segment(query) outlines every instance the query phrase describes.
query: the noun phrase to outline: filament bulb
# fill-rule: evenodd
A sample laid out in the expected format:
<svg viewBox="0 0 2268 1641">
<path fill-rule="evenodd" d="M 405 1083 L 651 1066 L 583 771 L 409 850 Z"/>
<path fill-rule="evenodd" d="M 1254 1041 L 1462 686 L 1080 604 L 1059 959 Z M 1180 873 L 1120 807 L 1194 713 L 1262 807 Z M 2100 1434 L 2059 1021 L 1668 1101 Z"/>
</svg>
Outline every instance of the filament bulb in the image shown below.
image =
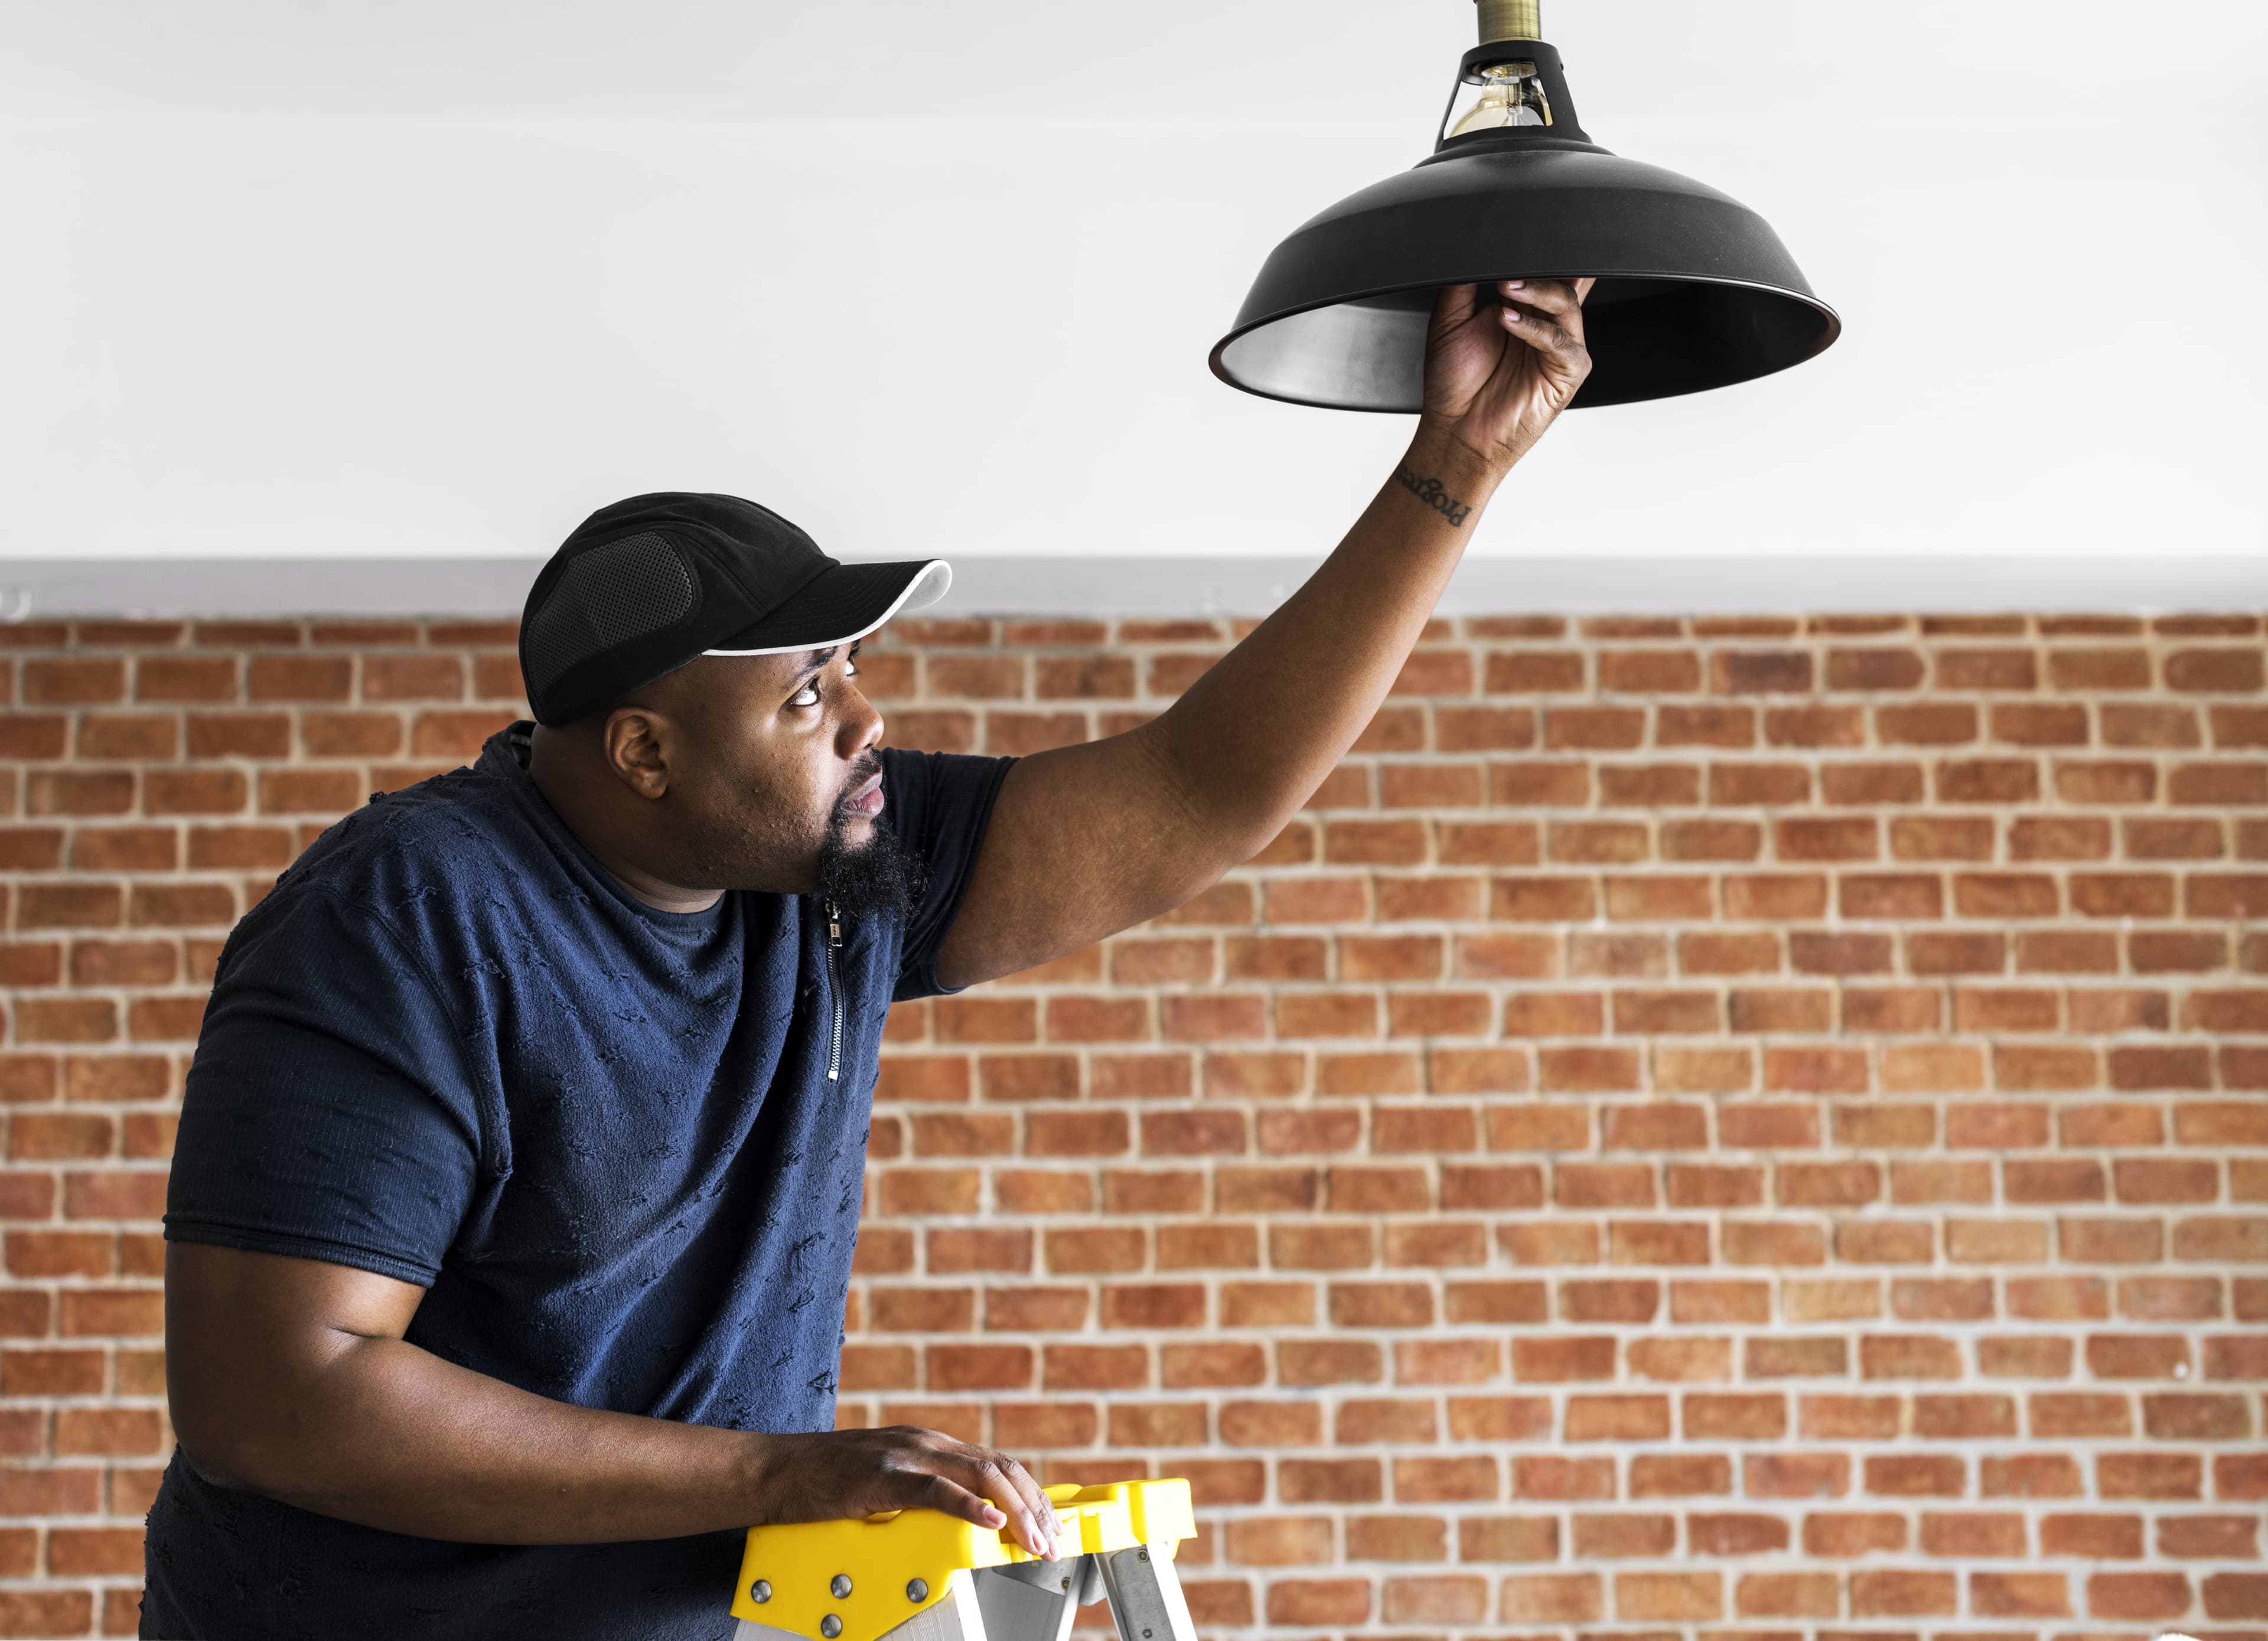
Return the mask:
<svg viewBox="0 0 2268 1641">
<path fill-rule="evenodd" d="M 1457 136 L 1476 131 L 1511 127 L 1543 127 L 1553 123 L 1548 100 L 1534 62 L 1518 61 L 1488 65 L 1478 72 L 1482 91 L 1473 107 L 1452 126 L 1449 136 Z"/>
</svg>

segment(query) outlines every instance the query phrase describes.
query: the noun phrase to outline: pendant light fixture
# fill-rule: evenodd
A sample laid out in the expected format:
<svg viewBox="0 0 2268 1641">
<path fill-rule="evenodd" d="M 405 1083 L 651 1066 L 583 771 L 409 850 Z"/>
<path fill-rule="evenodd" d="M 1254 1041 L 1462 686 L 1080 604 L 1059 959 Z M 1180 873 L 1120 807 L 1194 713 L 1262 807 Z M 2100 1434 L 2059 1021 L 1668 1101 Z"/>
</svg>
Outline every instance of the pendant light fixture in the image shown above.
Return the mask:
<svg viewBox="0 0 2268 1641">
<path fill-rule="evenodd" d="M 1327 408 L 1402 412 L 1421 409 L 1425 337 L 1440 287 L 1528 277 L 1595 277 L 1584 313 L 1594 370 L 1572 404 L 1596 406 L 1685 394 L 1764 376 L 1811 358 L 1833 342 L 1841 327 L 1764 220 L 1727 195 L 1675 173 L 1609 153 L 1580 129 L 1556 49 L 1541 40 L 1540 0 L 1477 0 L 1482 44 L 1464 55 L 1434 153 L 1414 168 L 1344 200 L 1300 228 L 1269 257 L 1231 332 L 1211 352 L 1212 371 L 1228 384 L 1263 396 Z"/>
</svg>

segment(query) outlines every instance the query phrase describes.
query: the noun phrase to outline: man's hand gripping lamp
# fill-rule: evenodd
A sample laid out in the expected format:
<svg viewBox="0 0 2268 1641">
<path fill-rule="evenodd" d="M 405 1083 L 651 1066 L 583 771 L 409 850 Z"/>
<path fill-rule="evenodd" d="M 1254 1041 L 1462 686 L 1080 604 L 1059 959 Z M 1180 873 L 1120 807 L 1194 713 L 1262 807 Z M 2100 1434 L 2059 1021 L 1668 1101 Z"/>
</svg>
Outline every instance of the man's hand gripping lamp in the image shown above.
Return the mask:
<svg viewBox="0 0 2268 1641">
<path fill-rule="evenodd" d="M 1540 39 L 1540 0 L 1478 0 L 1482 43 L 1465 55 L 1434 153 L 1413 169 L 1344 200 L 1300 228 L 1269 257 L 1230 334 L 1213 349 L 1211 368 L 1226 383 L 1260 395 L 1327 408 L 1405 412 L 1420 410 L 1426 327 L 1440 287 L 1518 278 L 1596 277 L 1584 313 L 1593 370 L 1572 405 L 1604 405 L 1689 394 L 1764 376 L 1810 358 L 1831 344 L 1841 328 L 1764 220 L 1727 195 L 1677 174 L 1609 153 L 1581 129 L 1557 51 Z"/>
</svg>

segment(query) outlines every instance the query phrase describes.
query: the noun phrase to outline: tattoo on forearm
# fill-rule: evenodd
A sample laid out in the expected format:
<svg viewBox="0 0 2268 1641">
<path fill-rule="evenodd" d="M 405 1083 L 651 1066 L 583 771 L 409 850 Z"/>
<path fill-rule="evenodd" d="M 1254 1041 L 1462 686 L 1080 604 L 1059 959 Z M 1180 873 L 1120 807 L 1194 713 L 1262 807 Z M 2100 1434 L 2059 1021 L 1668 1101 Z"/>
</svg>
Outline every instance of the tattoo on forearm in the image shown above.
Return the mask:
<svg viewBox="0 0 2268 1641">
<path fill-rule="evenodd" d="M 1462 527 L 1471 515 L 1471 506 L 1459 503 L 1448 496 L 1441 482 L 1437 478 L 1420 479 L 1405 466 L 1398 467 L 1395 475 L 1396 482 L 1440 514 L 1452 527 Z"/>
</svg>

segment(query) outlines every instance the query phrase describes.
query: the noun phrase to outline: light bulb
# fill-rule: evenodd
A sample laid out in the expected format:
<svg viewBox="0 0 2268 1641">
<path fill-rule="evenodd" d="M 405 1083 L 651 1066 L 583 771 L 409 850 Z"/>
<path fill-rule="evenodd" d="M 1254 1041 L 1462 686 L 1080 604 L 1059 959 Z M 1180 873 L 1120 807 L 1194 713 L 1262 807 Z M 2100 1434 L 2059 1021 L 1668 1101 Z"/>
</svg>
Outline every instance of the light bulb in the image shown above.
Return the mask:
<svg viewBox="0 0 2268 1641">
<path fill-rule="evenodd" d="M 1476 131 L 1510 127 L 1539 127 L 1552 124 L 1548 99 L 1534 63 L 1521 61 L 1491 64 L 1479 70 L 1482 92 L 1475 105 L 1452 127 L 1448 136 L 1458 136 Z"/>
</svg>

